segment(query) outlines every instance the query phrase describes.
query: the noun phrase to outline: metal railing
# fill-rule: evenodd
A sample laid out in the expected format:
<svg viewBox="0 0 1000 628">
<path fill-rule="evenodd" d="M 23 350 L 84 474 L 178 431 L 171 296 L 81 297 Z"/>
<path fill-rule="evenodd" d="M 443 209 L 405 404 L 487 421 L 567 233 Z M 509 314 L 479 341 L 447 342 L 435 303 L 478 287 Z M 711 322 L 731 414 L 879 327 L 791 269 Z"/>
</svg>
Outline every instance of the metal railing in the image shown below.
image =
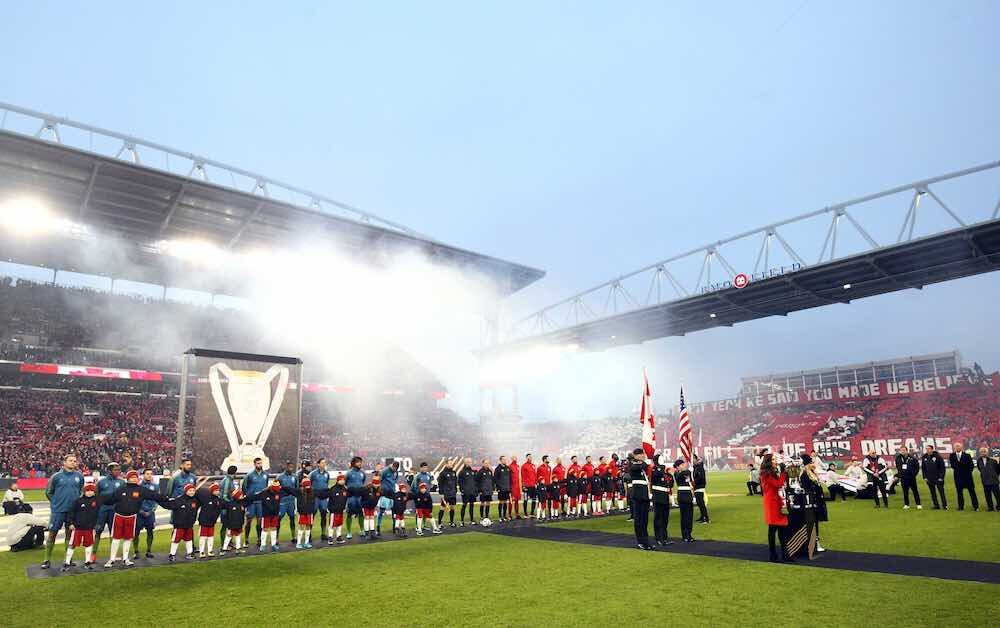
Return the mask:
<svg viewBox="0 0 1000 628">
<path fill-rule="evenodd" d="M 125 162 L 136 164 L 238 191 L 251 193 L 312 210 L 327 213 L 359 222 L 378 226 L 431 241 L 432 239 L 406 226 L 330 197 L 276 179 L 201 156 L 136 137 L 7 103 L 0 102 L 0 130 L 27 135 Z M 19 123 L 26 127 L 24 131 L 8 127 Z M 66 133 L 67 129 L 82 133 Z"/>
<path fill-rule="evenodd" d="M 825 235 L 815 263 L 829 262 L 850 255 L 878 250 L 888 245 L 879 243 L 851 210 L 856 206 L 910 191 L 908 206 L 893 245 L 912 240 L 922 202 L 925 207 L 930 199 L 945 216 L 959 228 L 967 226 L 967 222 L 932 189 L 932 185 L 999 168 L 1000 160 L 914 182 L 825 207 L 706 244 L 622 275 L 552 304 L 516 321 L 508 328 L 498 344 L 518 340 L 689 297 L 700 292 L 750 281 L 762 269 L 763 276 L 771 276 L 776 268 L 772 263 L 772 250 L 779 246 L 790 262 L 789 270 L 797 270 L 808 265 L 801 246 L 778 230 L 825 215 L 829 216 L 829 221 L 818 223 L 825 227 Z M 750 268 L 749 264 L 733 265 L 722 249 L 756 237 L 761 239 L 754 263 L 752 275 L 738 272 L 736 268 Z M 845 253 L 843 245 L 838 257 L 838 238 L 845 222 L 854 229 L 866 248 Z M 701 257 L 694 285 L 687 286 L 678 278 L 677 263 Z M 996 201 L 988 218 L 981 218 L 977 222 L 995 219 L 1000 215 L 1000 200 Z M 713 266 L 719 267 L 725 279 L 712 283 Z M 664 286 L 673 290 L 674 298 L 664 298 Z M 643 300 L 636 288 L 645 290 L 647 296 Z"/>
</svg>

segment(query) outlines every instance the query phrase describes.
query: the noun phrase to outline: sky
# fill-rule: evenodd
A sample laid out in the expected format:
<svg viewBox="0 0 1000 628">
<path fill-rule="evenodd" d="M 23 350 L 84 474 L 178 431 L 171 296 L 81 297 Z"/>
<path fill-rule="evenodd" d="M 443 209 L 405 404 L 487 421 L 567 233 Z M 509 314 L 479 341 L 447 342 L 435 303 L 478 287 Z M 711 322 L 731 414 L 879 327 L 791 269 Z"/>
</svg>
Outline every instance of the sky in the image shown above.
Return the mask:
<svg viewBox="0 0 1000 628">
<path fill-rule="evenodd" d="M 544 269 L 547 277 L 510 299 L 505 308 L 514 318 L 643 265 L 769 222 L 913 180 L 1000 159 L 1000 2 L 815 2 L 577 2 L 433 3 L 222 2 L 130 3 L 39 2 L 6 4 L 0 11 L 0 100 L 132 134 L 315 189 L 458 246 Z M 1000 369 L 1000 342 L 994 334 L 1000 277 L 993 274 L 597 354 L 567 357 L 559 367 L 519 385 L 521 411 L 527 418 L 573 418 L 627 412 L 638 403 L 641 369 L 647 368 L 659 405 L 672 405 L 682 381 L 694 400 L 734 395 L 741 375 L 801 369 L 957 349 L 989 370 Z M 957 192 L 961 214 L 985 219 L 1000 193 L 1000 176 Z M 872 220 L 890 234 L 902 220 L 902 207 L 878 207 Z"/>
</svg>

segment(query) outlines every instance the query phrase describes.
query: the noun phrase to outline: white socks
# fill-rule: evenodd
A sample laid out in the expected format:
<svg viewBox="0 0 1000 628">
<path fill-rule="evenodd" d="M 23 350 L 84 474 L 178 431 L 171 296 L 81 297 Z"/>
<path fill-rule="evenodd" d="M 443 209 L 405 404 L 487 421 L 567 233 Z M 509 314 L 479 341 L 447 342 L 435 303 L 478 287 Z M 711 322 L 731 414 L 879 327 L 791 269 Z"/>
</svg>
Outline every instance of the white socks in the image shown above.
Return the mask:
<svg viewBox="0 0 1000 628">
<path fill-rule="evenodd" d="M 66 555 L 64 563 L 68 565 L 72 562 L 72 556 L 75 550 L 71 547 L 66 551 Z"/>
<path fill-rule="evenodd" d="M 342 526 L 337 525 L 335 528 L 331 528 L 333 529 L 333 535 L 337 538 L 341 538 Z"/>
<path fill-rule="evenodd" d="M 189 555 L 193 554 L 193 541 L 185 541 L 186 553 Z"/>
<path fill-rule="evenodd" d="M 131 553 L 130 555 L 132 541 L 129 539 L 125 539 L 122 544 L 123 548 L 123 559 L 126 564 L 131 564 Z"/>
<path fill-rule="evenodd" d="M 208 538 L 209 537 L 199 536 L 199 554 L 205 554 L 206 540 L 207 542 Z"/>
<path fill-rule="evenodd" d="M 179 543 L 177 542 L 171 542 L 169 554 L 174 557 L 178 548 Z"/>
<path fill-rule="evenodd" d="M 113 562 L 116 560 L 121 541 L 117 539 L 112 539 L 111 544 L 111 552 L 109 562 Z"/>
</svg>

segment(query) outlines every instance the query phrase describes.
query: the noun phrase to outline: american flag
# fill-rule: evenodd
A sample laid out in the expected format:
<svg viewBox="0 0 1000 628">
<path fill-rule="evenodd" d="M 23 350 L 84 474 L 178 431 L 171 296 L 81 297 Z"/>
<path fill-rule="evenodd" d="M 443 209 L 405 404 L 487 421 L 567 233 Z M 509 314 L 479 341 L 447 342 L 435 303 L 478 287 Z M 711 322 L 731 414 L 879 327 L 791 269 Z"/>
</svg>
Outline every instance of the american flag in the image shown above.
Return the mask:
<svg viewBox="0 0 1000 628">
<path fill-rule="evenodd" d="M 691 461 L 693 448 L 692 439 L 692 431 L 689 414 L 684 399 L 683 387 L 681 387 L 680 395 L 679 416 L 679 446 L 682 456 L 687 462 Z"/>
<path fill-rule="evenodd" d="M 640 419 L 642 427 L 642 443 L 643 449 L 647 457 L 653 457 L 655 450 L 655 416 L 653 408 L 651 394 L 646 374 L 644 371 L 644 390 L 640 413 Z"/>
</svg>

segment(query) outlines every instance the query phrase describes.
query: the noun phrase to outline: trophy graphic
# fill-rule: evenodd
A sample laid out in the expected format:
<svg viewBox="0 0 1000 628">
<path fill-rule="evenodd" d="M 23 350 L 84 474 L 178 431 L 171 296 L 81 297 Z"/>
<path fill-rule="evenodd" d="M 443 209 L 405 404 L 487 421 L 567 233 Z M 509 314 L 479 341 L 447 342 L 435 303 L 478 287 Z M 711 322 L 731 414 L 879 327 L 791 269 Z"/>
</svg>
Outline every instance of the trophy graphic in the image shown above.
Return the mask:
<svg viewBox="0 0 1000 628">
<path fill-rule="evenodd" d="M 270 464 L 263 448 L 269 436 L 288 387 L 289 367 L 275 363 L 265 372 L 232 369 L 224 363 L 220 362 L 210 366 L 208 377 L 212 395 L 232 451 L 222 462 L 219 468 L 224 469 L 233 464 L 241 474 L 253 470 L 253 460 L 258 457 L 262 459 L 264 469 L 268 469 Z M 278 384 L 272 396 L 272 381 L 278 377 Z M 221 376 L 225 377 L 227 387 L 224 393 Z"/>
</svg>

